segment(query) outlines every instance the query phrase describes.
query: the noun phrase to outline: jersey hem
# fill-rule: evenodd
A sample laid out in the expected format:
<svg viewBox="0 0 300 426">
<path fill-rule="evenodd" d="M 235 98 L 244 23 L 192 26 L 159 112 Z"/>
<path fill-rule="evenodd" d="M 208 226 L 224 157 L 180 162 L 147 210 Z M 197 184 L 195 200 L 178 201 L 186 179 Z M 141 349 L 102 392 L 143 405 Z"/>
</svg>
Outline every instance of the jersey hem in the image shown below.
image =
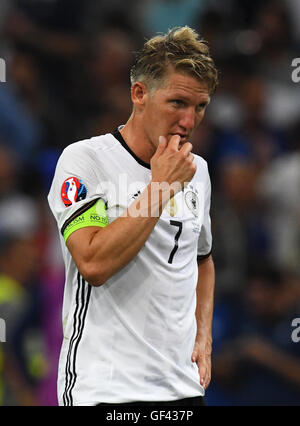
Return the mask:
<svg viewBox="0 0 300 426">
<path fill-rule="evenodd" d="M 114 401 L 103 401 L 83 402 L 73 402 L 73 406 L 95 406 L 99 404 L 111 404 L 116 405 L 120 404 L 133 403 L 139 403 L 142 405 L 143 403 L 147 403 L 156 402 L 159 404 L 161 402 L 173 402 L 178 400 L 179 401 L 183 399 L 193 398 L 198 397 L 202 397 L 202 399 L 205 395 L 204 391 L 203 394 L 192 395 L 188 396 L 183 396 L 170 399 L 165 399 L 141 400 L 125 400 L 116 402 Z"/>
</svg>

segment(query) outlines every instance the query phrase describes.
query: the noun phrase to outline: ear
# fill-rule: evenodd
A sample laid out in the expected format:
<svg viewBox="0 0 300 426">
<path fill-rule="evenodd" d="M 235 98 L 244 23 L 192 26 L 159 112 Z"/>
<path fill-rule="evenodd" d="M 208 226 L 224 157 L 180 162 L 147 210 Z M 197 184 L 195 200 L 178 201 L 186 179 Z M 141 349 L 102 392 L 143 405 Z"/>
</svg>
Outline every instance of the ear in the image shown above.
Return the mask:
<svg viewBox="0 0 300 426">
<path fill-rule="evenodd" d="M 131 90 L 131 100 L 135 107 L 139 108 L 143 107 L 148 96 L 148 91 L 146 85 L 140 82 L 136 82 L 132 85 Z"/>
</svg>

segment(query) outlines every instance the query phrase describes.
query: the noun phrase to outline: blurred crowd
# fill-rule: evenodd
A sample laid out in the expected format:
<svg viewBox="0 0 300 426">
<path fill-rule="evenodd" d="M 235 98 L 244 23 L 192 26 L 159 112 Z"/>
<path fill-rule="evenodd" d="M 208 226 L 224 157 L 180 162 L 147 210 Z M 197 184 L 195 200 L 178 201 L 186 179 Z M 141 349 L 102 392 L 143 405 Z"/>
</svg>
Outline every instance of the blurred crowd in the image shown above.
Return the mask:
<svg viewBox="0 0 300 426">
<path fill-rule="evenodd" d="M 213 254 L 216 270 L 216 291 L 213 330 L 213 361 L 212 382 L 207 392 L 207 405 L 300 405 L 300 344 L 292 340 L 292 320 L 300 316 L 300 85 L 292 81 L 292 60 L 300 55 L 300 5 L 298 0 L 126 0 L 0 0 L 0 57 L 6 59 L 6 83 L 0 83 L 0 317 L 6 320 L 6 342 L 0 344 L 0 405 L 56 405 L 56 370 L 62 336 L 61 319 L 64 273 L 56 226 L 49 210 L 46 199 L 59 155 L 67 145 L 81 139 L 108 132 L 125 123 L 131 112 L 129 70 L 134 60 L 134 53 L 148 37 L 178 25 L 188 25 L 196 29 L 208 42 L 220 74 L 220 85 L 210 104 L 204 121 L 193 137 L 194 151 L 208 160 L 213 190 L 212 200 Z"/>
</svg>

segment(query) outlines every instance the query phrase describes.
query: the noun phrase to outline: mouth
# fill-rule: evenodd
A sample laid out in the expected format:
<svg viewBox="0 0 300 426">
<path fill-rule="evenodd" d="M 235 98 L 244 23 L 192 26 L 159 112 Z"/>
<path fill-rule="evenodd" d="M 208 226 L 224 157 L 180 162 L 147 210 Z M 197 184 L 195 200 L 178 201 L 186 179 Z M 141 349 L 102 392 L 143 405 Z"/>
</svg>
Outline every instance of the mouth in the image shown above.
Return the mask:
<svg viewBox="0 0 300 426">
<path fill-rule="evenodd" d="M 175 135 L 180 136 L 180 143 L 182 144 L 186 142 L 187 142 L 189 136 L 188 134 L 174 133 L 172 135 L 171 133 L 171 137 Z"/>
</svg>

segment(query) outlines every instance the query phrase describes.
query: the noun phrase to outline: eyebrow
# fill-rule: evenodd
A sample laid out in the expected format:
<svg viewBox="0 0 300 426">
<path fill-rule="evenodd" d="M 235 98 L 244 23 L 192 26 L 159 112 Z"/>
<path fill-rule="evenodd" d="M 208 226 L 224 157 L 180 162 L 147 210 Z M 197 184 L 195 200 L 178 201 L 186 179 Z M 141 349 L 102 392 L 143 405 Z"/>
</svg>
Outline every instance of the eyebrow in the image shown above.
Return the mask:
<svg viewBox="0 0 300 426">
<path fill-rule="evenodd" d="M 184 95 L 178 94 L 174 94 L 176 95 L 170 96 L 171 101 L 172 100 L 177 100 L 175 99 L 182 100 L 189 103 L 190 101 L 190 99 Z M 208 97 L 199 102 L 197 105 L 200 105 L 205 103 L 207 106 L 210 103 L 211 99 L 209 95 L 208 96 Z"/>
<path fill-rule="evenodd" d="M 179 98 L 187 101 L 191 101 L 190 100 L 186 95 L 178 93 L 176 93 L 169 97 L 172 98 Z M 205 99 L 205 101 L 210 102 L 210 96 L 205 94 L 202 95 L 204 96 L 208 96 Z"/>
</svg>

